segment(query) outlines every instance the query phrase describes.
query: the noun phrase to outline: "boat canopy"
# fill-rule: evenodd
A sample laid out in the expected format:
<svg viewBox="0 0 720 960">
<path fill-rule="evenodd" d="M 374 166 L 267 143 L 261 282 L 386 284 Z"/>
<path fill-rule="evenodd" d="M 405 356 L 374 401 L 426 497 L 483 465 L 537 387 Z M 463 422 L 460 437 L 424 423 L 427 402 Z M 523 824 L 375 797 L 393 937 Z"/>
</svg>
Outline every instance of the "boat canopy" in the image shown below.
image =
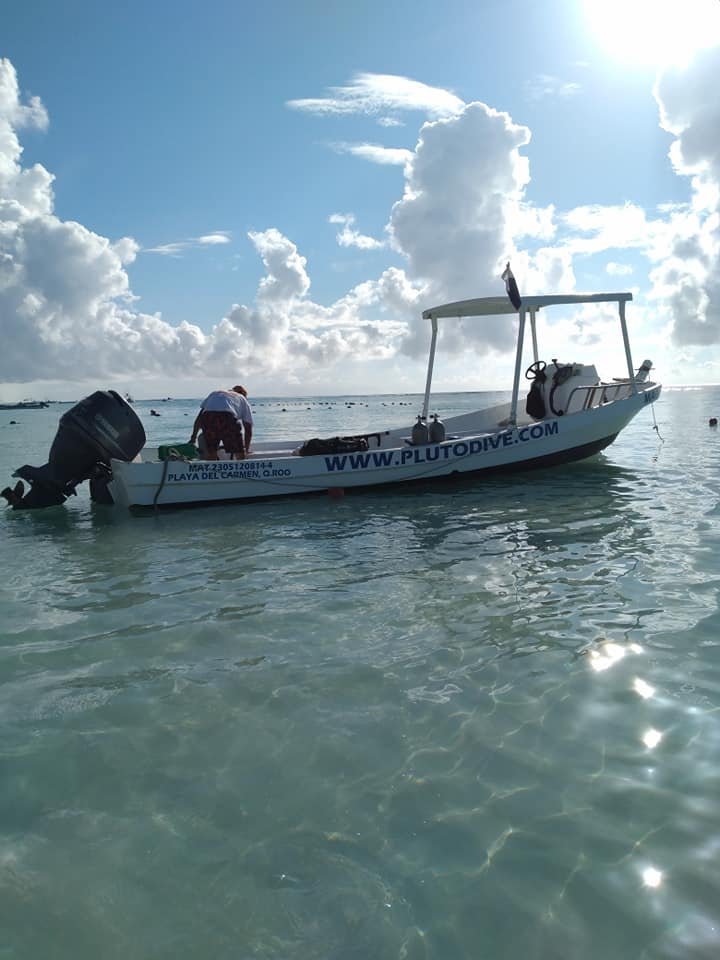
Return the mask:
<svg viewBox="0 0 720 960">
<path fill-rule="evenodd" d="M 507 296 L 478 298 L 445 304 L 425 310 L 422 315 L 424 319 L 434 319 L 448 317 L 457 318 L 461 317 L 488 316 L 508 314 L 516 314 L 522 311 L 534 312 L 546 306 L 606 302 L 624 303 L 632 300 L 632 293 L 622 292 L 620 293 L 607 293 L 523 296 L 520 311 L 515 308 Z"/>
<path fill-rule="evenodd" d="M 610 302 L 617 303 L 629 378 L 633 392 L 637 391 L 625 317 L 625 303 L 632 300 L 632 292 L 600 293 L 524 296 L 519 309 L 514 306 L 508 297 L 486 297 L 448 303 L 423 311 L 422 317 L 431 321 L 431 339 L 425 392 L 421 417 L 427 420 L 438 329 L 438 319 L 518 314 L 518 324 L 515 369 L 513 383 L 510 418 L 510 423 L 515 425 L 521 373 L 525 322 L 529 313 L 534 362 L 538 361 L 539 357 L 536 330 L 536 312 L 542 308 L 550 306 Z"/>
</svg>

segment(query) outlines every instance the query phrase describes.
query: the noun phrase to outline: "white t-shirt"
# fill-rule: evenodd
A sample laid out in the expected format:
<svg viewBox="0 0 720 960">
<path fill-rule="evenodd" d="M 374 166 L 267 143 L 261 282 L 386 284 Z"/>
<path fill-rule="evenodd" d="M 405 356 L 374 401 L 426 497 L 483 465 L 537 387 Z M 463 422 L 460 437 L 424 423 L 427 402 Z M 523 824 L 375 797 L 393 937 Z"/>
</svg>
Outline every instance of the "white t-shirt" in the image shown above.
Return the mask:
<svg viewBox="0 0 720 960">
<path fill-rule="evenodd" d="M 201 409 L 210 412 L 230 412 L 240 421 L 253 424 L 253 417 L 250 405 L 245 397 L 241 394 L 231 391 L 218 390 L 210 393 L 201 404 Z"/>
</svg>

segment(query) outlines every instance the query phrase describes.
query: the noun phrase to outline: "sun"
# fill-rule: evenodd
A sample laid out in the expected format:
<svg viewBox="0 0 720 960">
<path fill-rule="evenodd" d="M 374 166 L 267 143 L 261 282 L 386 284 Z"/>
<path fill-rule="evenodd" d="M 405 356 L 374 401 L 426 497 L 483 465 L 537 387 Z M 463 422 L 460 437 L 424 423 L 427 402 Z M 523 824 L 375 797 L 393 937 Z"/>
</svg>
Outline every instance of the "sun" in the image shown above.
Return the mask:
<svg viewBox="0 0 720 960">
<path fill-rule="evenodd" d="M 688 63 L 699 50 L 720 44 L 720 0 L 584 0 L 585 15 L 590 29 L 595 38 L 609 56 L 623 64 L 657 68 Z"/>
</svg>

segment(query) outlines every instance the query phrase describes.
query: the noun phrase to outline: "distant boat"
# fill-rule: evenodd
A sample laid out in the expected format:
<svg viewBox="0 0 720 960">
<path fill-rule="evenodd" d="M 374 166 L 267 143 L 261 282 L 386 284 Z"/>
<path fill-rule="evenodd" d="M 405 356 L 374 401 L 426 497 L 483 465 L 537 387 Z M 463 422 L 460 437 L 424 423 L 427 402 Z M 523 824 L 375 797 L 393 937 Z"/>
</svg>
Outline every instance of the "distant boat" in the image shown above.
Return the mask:
<svg viewBox="0 0 720 960">
<path fill-rule="evenodd" d="M 49 407 L 49 401 L 38 401 L 26 400 L 14 403 L 0 403 L 0 410 L 25 410 L 40 409 Z"/>
</svg>

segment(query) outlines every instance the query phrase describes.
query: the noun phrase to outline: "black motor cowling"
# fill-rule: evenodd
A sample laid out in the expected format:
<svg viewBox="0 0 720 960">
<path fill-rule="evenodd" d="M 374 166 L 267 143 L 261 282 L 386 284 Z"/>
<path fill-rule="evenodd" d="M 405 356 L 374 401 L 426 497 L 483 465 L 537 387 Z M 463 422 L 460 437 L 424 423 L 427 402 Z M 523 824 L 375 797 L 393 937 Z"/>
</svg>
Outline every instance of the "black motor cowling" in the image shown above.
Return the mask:
<svg viewBox="0 0 720 960">
<path fill-rule="evenodd" d="M 130 405 L 114 390 L 95 392 L 64 413 L 60 419 L 57 433 L 51 447 L 48 463 L 40 467 L 22 466 L 12 475 L 30 483 L 30 490 L 25 494 L 21 481 L 12 489 L 8 487 L 1 493 L 15 509 L 27 509 L 62 504 L 68 496 L 75 493 L 75 486 L 87 479 L 102 481 L 110 476 L 110 459 L 131 461 L 145 445 L 145 433 L 142 423 Z"/>
</svg>

